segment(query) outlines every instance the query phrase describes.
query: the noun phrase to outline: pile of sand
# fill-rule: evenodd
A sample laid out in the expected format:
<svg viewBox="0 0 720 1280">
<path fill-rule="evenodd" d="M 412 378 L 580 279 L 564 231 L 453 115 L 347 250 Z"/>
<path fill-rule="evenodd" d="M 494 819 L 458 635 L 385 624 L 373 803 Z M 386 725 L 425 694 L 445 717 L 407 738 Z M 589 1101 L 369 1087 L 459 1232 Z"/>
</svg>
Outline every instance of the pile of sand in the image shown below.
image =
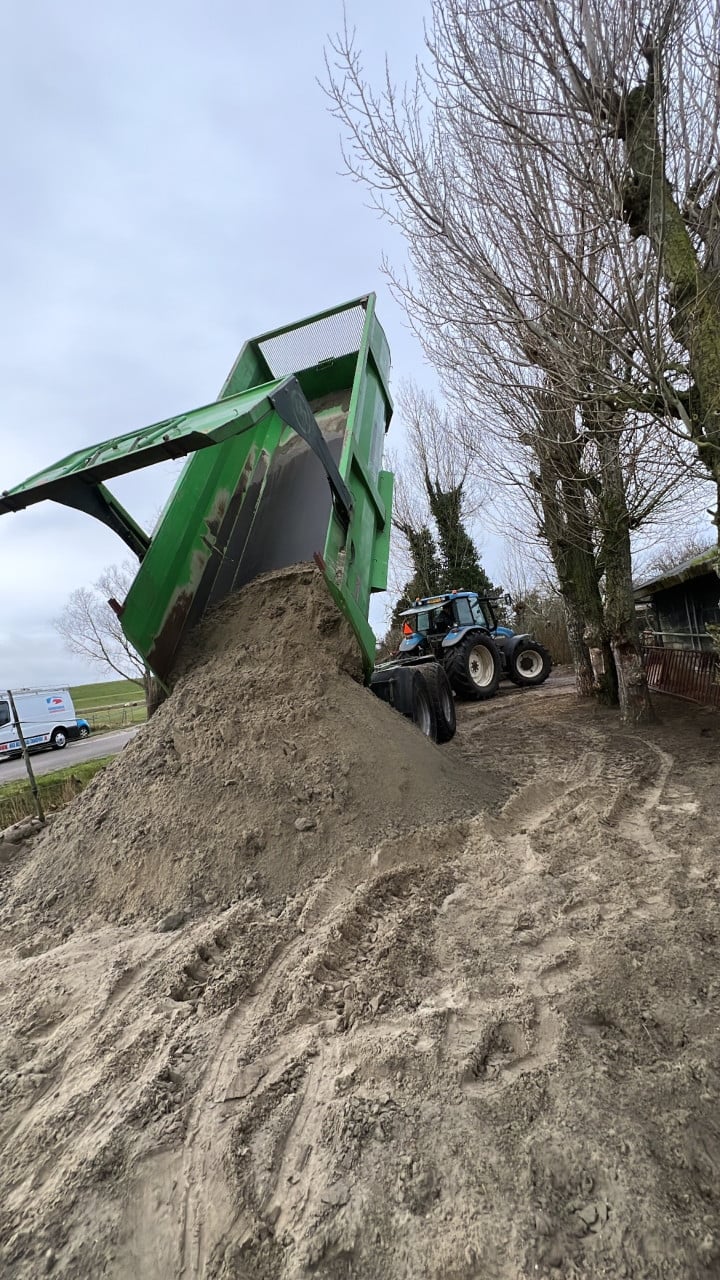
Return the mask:
<svg viewBox="0 0 720 1280">
<path fill-rule="evenodd" d="M 93 912 L 114 921 L 150 913 L 195 912 L 237 899 L 252 884 L 273 898 L 310 883 L 317 874 L 354 862 L 361 871 L 376 840 L 454 815 L 471 813 L 497 799 L 502 789 L 497 776 L 472 769 L 452 747 L 440 749 L 362 686 L 358 648 L 350 630 L 312 565 L 263 576 L 226 601 L 195 629 L 179 659 L 174 691 L 137 738 L 54 823 L 15 882 L 15 906 L 45 907 L 73 925 Z"/>
<path fill-rule="evenodd" d="M 0 880 L 0 1275 L 8 1280 L 139 1280 L 556 1280 L 710 1280 L 720 1274 L 720 940 L 717 923 L 717 729 L 709 724 L 645 741 L 542 691 L 516 692 L 462 712 L 458 741 L 438 750 L 354 681 L 355 650 L 316 578 L 303 571 L 253 585 L 194 637 L 172 697 L 136 743 L 33 847 L 21 846 Z M 495 814 L 483 807 L 500 789 L 486 769 L 490 753 L 519 789 Z"/>
</svg>

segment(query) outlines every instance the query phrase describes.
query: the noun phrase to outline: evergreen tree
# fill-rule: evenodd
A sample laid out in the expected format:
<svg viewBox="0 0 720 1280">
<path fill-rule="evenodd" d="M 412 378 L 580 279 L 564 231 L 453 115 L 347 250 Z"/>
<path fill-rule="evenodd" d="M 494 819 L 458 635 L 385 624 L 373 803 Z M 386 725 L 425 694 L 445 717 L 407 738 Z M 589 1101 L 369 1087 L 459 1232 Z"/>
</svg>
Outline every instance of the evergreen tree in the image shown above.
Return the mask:
<svg viewBox="0 0 720 1280">
<path fill-rule="evenodd" d="M 413 567 L 413 575 L 405 585 L 393 611 L 392 625 L 399 625 L 399 614 L 414 603 L 416 598 L 437 593 L 442 587 L 444 569 L 432 531 L 426 523 L 415 529 L 409 522 L 395 520 L 395 525 L 408 541 Z"/>
<path fill-rule="evenodd" d="M 481 563 L 478 551 L 464 524 L 462 511 L 464 480 L 444 490 L 438 480 L 434 481 L 426 469 L 424 479 L 431 512 L 437 529 L 442 568 L 440 576 L 443 590 L 463 590 L 474 591 L 481 595 L 492 595 L 498 590 L 487 575 Z"/>
</svg>

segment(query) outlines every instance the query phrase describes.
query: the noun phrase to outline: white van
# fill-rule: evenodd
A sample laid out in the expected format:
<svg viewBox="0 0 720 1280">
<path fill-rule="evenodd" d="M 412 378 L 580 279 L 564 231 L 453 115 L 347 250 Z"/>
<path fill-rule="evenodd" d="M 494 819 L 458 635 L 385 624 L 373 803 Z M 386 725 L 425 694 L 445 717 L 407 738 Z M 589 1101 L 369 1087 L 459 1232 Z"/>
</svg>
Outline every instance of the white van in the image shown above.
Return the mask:
<svg viewBox="0 0 720 1280">
<path fill-rule="evenodd" d="M 45 748 L 63 749 L 68 740 L 80 737 L 75 709 L 69 691 L 65 690 L 12 690 L 22 730 L 27 746 L 35 750 Z M 19 754 L 21 748 L 7 692 L 0 690 L 0 760 Z"/>
</svg>

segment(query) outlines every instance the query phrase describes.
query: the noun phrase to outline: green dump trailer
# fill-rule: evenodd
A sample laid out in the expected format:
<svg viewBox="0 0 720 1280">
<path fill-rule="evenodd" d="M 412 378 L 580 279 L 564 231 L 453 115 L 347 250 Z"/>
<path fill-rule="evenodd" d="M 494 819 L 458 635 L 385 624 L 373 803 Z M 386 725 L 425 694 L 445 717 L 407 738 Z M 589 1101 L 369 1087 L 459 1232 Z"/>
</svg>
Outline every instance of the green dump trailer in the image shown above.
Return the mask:
<svg viewBox="0 0 720 1280">
<path fill-rule="evenodd" d="M 224 597 L 265 572 L 314 558 L 336 603 L 349 620 L 358 639 L 369 684 L 378 695 L 415 720 L 427 735 L 444 740 L 449 733 L 437 733 L 437 699 L 431 671 L 374 671 L 375 638 L 368 621 L 370 595 L 387 587 L 393 478 L 382 466 L 384 439 L 392 413 L 389 346 L 375 312 L 375 294 L 370 294 L 247 341 L 215 402 L 78 451 L 0 496 L 0 513 L 17 512 L 46 498 L 86 512 L 113 529 L 138 558 L 139 568 L 125 601 L 110 601 L 120 618 L 124 634 L 165 689 L 170 685 L 175 658 L 185 632 Z M 152 536 L 142 529 L 105 485 L 116 476 L 190 454 Z"/>
<path fill-rule="evenodd" d="M 167 683 L 183 633 L 214 603 L 265 571 L 317 557 L 331 592 L 356 631 L 368 670 L 373 666 L 375 640 L 367 620 L 371 593 L 386 588 L 393 476 L 381 468 L 384 438 L 393 411 L 388 386 L 390 359 L 387 341 L 375 314 L 375 298 L 372 294 L 245 342 L 216 402 L 78 451 L 0 496 L 0 512 L 16 511 L 47 498 L 87 512 L 116 531 L 141 561 L 127 599 L 119 607 L 124 633 L 162 683 Z M 191 454 L 151 538 L 105 487 L 116 476 L 187 454 Z"/>
</svg>

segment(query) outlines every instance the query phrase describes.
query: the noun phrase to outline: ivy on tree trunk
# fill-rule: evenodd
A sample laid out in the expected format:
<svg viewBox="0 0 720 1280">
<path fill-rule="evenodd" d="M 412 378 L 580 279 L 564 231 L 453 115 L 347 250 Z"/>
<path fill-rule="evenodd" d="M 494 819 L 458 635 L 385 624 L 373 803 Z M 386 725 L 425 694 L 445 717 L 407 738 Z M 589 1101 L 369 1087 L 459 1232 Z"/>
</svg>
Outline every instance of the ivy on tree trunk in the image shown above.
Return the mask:
<svg viewBox="0 0 720 1280">
<path fill-rule="evenodd" d="M 494 594 L 497 589 L 482 567 L 478 551 L 464 524 L 463 515 L 463 482 L 443 489 L 438 481 L 433 479 L 426 469 L 424 478 L 430 509 L 438 531 L 438 540 L 441 556 L 445 590 L 463 590 L 474 591 L 482 596 Z"/>
</svg>

